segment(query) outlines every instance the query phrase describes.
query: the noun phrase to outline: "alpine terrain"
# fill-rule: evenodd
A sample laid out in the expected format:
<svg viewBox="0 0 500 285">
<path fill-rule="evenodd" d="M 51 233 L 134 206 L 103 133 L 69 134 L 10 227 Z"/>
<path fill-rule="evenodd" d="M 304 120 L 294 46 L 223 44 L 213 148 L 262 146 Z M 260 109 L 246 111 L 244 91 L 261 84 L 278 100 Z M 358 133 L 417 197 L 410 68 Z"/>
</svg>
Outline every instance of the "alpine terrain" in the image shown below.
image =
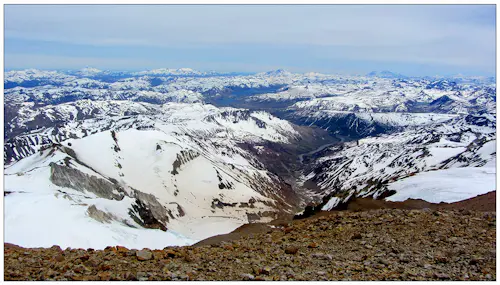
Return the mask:
<svg viewBox="0 0 500 285">
<path fill-rule="evenodd" d="M 491 206 L 496 188 L 496 79 L 485 77 L 410 77 L 386 71 L 353 76 L 312 73 L 299 74 L 281 70 L 252 74 L 201 72 L 189 68 L 173 69 L 166 68 L 133 72 L 86 69 L 69 71 L 21 70 L 4 72 L 4 236 L 6 247 L 6 279 L 109 280 L 254 280 L 383 280 L 388 279 L 409 280 L 474 280 L 495 279 L 495 206 Z M 44 261 L 55 259 L 58 265 L 47 271 L 19 271 L 18 261 L 32 268 L 45 267 Z M 228 264 L 226 276 L 218 275 L 217 264 Z M 415 231 L 415 240 L 402 236 L 408 227 Z M 113 256 L 123 258 L 124 264 L 112 264 Z M 325 251 L 345 252 L 341 258 Z M 260 251 L 265 258 L 249 258 Z M 41 248 L 31 253 L 22 248 Z"/>
</svg>

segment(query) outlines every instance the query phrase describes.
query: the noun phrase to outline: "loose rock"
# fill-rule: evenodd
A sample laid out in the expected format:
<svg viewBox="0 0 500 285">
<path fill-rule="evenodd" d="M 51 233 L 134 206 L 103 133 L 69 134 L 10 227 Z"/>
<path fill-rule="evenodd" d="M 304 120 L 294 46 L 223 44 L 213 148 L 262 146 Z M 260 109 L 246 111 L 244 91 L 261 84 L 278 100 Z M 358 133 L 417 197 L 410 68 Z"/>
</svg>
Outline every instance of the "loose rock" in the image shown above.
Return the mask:
<svg viewBox="0 0 500 285">
<path fill-rule="evenodd" d="M 137 251 L 136 254 L 138 260 L 141 261 L 151 260 L 153 257 L 153 255 L 151 251 L 147 250 L 139 250 L 141 251 Z"/>
<path fill-rule="evenodd" d="M 288 254 L 296 254 L 298 251 L 299 250 L 298 247 L 294 246 L 290 247 L 288 247 L 285 249 L 285 253 Z"/>
<path fill-rule="evenodd" d="M 255 279 L 255 276 L 251 274 L 243 273 L 245 274 L 241 274 L 241 278 L 242 277 L 244 281 L 253 280 Z"/>
</svg>

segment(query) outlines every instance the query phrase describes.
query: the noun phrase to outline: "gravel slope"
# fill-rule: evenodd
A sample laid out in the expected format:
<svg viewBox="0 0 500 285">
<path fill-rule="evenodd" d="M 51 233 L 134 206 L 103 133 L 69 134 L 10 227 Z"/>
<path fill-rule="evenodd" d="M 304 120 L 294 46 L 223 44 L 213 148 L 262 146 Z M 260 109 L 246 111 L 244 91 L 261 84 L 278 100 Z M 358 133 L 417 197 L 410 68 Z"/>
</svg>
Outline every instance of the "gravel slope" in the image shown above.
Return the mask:
<svg viewBox="0 0 500 285">
<path fill-rule="evenodd" d="M 433 210 L 379 209 L 358 212 L 348 211 L 332 212 L 305 219 L 273 225 L 267 225 L 268 229 L 240 236 L 230 241 L 187 247 L 173 247 L 162 250 L 129 250 L 121 247 L 102 250 L 67 249 L 63 250 L 57 247 L 46 249 L 26 249 L 5 243 L 4 280 L 313 280 L 496 280 L 496 213 L 465 210 Z"/>
</svg>

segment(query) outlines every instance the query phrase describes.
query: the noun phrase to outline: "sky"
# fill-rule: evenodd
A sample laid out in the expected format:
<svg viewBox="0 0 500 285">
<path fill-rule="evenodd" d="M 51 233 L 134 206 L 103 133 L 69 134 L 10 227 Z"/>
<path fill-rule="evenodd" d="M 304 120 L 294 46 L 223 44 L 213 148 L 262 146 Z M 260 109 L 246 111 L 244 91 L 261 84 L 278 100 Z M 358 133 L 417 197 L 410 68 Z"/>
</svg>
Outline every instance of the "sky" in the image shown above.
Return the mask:
<svg viewBox="0 0 500 285">
<path fill-rule="evenodd" d="M 203 71 L 213 70 L 223 72 L 261 72 L 280 68 L 293 72 L 311 72 L 353 74 L 364 74 L 374 70 L 388 70 L 411 76 L 453 75 L 457 74 L 494 76 L 496 60 L 496 14 L 494 5 L 5 5 L 4 34 L 5 69 L 78 69 L 92 67 L 108 70 L 142 70 L 158 68 L 178 68 L 187 67 Z"/>
</svg>

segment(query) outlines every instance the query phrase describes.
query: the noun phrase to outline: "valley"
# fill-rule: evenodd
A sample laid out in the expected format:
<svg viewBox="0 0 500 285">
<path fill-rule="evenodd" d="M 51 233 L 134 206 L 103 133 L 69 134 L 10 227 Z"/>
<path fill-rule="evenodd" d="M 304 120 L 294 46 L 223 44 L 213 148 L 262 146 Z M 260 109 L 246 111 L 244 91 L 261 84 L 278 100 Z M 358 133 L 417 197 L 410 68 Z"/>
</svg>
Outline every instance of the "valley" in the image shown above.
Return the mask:
<svg viewBox="0 0 500 285">
<path fill-rule="evenodd" d="M 497 4 L 489 0 L 479 3 L 410 3 L 394 5 L 311 3 L 280 4 L 238 3 L 203 4 L 133 3 L 61 5 L 10 3 L 3 5 L 3 227 L 4 281 L 488 281 L 496 281 L 497 99 Z"/>
<path fill-rule="evenodd" d="M 268 223 L 274 220 L 288 219 L 310 207 L 327 212 L 358 197 L 392 201 L 423 199 L 429 202 L 456 202 L 495 190 L 496 160 L 496 88 L 491 78 L 387 78 L 383 75 L 347 76 L 312 73 L 298 74 L 280 70 L 246 75 L 206 73 L 188 69 L 163 69 L 138 72 L 117 72 L 88 69 L 68 72 L 32 70 L 6 72 L 4 83 L 4 159 L 5 241 L 25 247 L 49 247 L 55 244 L 63 247 L 103 249 L 107 246 L 121 245 L 130 248 L 163 248 L 167 246 L 190 245 L 215 235 L 226 234 L 247 223 Z M 61 230 L 37 234 L 44 227 L 48 227 L 55 221 L 64 226 Z"/>
</svg>

